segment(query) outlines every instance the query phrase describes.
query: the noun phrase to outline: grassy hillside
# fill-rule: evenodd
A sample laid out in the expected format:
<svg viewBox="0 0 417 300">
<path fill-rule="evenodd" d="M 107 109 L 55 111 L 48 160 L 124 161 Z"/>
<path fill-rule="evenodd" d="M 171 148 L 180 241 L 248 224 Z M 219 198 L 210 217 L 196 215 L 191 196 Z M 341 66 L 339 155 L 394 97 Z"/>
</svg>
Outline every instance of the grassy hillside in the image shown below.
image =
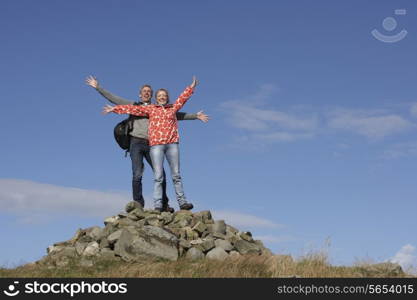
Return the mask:
<svg viewBox="0 0 417 300">
<path fill-rule="evenodd" d="M 122 261 L 111 261 L 97 260 L 93 267 L 81 267 L 76 260 L 64 267 L 53 267 L 37 263 L 26 264 L 13 269 L 0 268 L 0 277 L 136 277 L 149 278 L 153 277 L 166 278 L 172 278 L 176 277 L 187 278 L 225 278 L 242 277 L 247 278 L 304 277 L 414 277 L 411 275 L 403 272 L 399 266 L 387 263 L 377 264 L 360 264 L 348 267 L 340 266 L 333 266 L 329 264 L 325 255 L 319 254 L 314 254 L 294 260 L 289 256 L 244 256 L 237 258 L 231 258 L 224 261 L 207 260 L 193 261 L 182 259 L 175 261 L 154 260 L 147 258 L 141 262 L 129 263 Z"/>
</svg>

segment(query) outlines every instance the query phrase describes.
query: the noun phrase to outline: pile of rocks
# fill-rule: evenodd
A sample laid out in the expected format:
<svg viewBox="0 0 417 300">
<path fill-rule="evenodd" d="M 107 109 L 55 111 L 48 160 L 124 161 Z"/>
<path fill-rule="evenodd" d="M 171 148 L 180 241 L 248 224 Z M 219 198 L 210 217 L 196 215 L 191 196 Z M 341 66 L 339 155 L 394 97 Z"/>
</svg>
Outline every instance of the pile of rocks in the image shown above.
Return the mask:
<svg viewBox="0 0 417 300">
<path fill-rule="evenodd" d="M 105 227 L 103 228 L 97 226 L 85 229 L 79 229 L 71 240 L 53 244 L 47 248 L 47 255 L 39 262 L 47 262 L 59 266 L 66 265 L 73 258 L 79 258 L 80 265 L 92 266 L 94 258 L 115 259 L 121 259 L 125 261 L 139 261 L 150 256 L 174 261 L 181 257 L 185 257 L 193 260 L 205 258 L 223 260 L 229 257 L 235 257 L 246 254 L 252 254 L 259 255 L 264 254 L 271 255 L 272 253 L 258 240 L 254 240 L 250 232 L 242 232 L 220 220 L 215 221 L 209 211 L 193 212 L 181 210 L 174 213 L 145 210 L 136 202 L 132 201 L 126 205 L 125 211 L 115 216 L 109 217 L 104 220 Z"/>
</svg>

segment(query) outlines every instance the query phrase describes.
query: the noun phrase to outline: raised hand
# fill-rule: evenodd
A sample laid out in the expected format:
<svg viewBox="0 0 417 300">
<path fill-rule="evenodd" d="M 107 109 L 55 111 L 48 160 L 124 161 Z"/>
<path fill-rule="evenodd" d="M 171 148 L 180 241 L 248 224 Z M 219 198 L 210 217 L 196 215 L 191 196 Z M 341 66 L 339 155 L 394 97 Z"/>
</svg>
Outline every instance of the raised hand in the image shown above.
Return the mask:
<svg viewBox="0 0 417 300">
<path fill-rule="evenodd" d="M 199 111 L 197 114 L 197 119 L 201 120 L 202 122 L 207 123 L 210 118 L 209 116 L 203 113 L 203 111 Z"/>
<path fill-rule="evenodd" d="M 99 84 L 97 80 L 94 76 L 91 75 L 87 77 L 85 81 L 87 85 L 88 85 L 94 88 L 98 88 Z"/>
<path fill-rule="evenodd" d="M 103 114 L 107 114 L 113 111 L 115 107 L 116 106 L 107 105 L 103 107 L 102 115 Z"/>
<path fill-rule="evenodd" d="M 193 81 L 191 85 L 191 88 L 195 88 L 199 83 L 199 82 L 196 78 L 196 76 L 193 76 Z"/>
</svg>

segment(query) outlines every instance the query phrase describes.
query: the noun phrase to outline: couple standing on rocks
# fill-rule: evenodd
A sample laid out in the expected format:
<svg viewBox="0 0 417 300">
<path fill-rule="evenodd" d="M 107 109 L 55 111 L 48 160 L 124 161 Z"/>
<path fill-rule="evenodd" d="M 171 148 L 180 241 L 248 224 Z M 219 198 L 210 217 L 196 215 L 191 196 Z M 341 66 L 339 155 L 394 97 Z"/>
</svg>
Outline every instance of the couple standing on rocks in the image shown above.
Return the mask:
<svg viewBox="0 0 417 300">
<path fill-rule="evenodd" d="M 180 171 L 179 152 L 179 137 L 177 120 L 200 120 L 208 123 L 209 117 L 201 111 L 195 114 L 188 114 L 179 111 L 191 96 L 198 82 L 194 76 L 191 85 L 186 88 L 173 104 L 169 104 L 169 95 L 167 89 L 159 89 L 155 94 L 156 104 L 150 104 L 153 93 L 152 87 L 146 84 L 142 86 L 139 92 L 140 101 L 139 103 L 121 98 L 100 87 L 96 77 L 90 76 L 86 80 L 86 84 L 94 88 L 104 97 L 116 106 L 106 105 L 103 110 L 104 115 L 111 112 L 119 114 L 129 114 L 134 116 L 132 129 L 130 133 L 130 145 L 129 150 L 132 163 L 133 178 L 132 183 L 133 200 L 138 202 L 144 208 L 144 199 L 142 193 L 142 177 L 144 168 L 143 157 L 154 171 L 154 190 L 153 194 L 155 210 L 160 211 L 174 212 L 173 208 L 168 205 L 169 200 L 166 193 L 166 176 L 163 166 L 165 156 L 168 161 L 177 199 L 180 209 L 185 210 L 190 210 L 194 207 L 185 197 Z"/>
</svg>

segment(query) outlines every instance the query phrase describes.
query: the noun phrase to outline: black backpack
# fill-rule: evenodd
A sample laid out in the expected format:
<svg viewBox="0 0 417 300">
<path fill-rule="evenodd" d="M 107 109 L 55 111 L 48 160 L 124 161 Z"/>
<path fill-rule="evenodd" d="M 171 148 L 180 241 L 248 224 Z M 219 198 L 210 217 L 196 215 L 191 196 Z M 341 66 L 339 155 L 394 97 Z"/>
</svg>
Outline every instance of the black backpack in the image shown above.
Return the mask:
<svg viewBox="0 0 417 300">
<path fill-rule="evenodd" d="M 120 147 L 121 149 L 126 150 L 126 155 L 128 151 L 129 152 L 130 143 L 130 139 L 131 137 L 129 133 L 132 131 L 133 127 L 133 122 L 135 118 L 135 116 L 131 115 L 129 115 L 129 117 L 118 123 L 114 128 L 114 137 L 117 143 Z M 135 102 L 133 105 L 139 105 L 141 104 Z"/>
</svg>

